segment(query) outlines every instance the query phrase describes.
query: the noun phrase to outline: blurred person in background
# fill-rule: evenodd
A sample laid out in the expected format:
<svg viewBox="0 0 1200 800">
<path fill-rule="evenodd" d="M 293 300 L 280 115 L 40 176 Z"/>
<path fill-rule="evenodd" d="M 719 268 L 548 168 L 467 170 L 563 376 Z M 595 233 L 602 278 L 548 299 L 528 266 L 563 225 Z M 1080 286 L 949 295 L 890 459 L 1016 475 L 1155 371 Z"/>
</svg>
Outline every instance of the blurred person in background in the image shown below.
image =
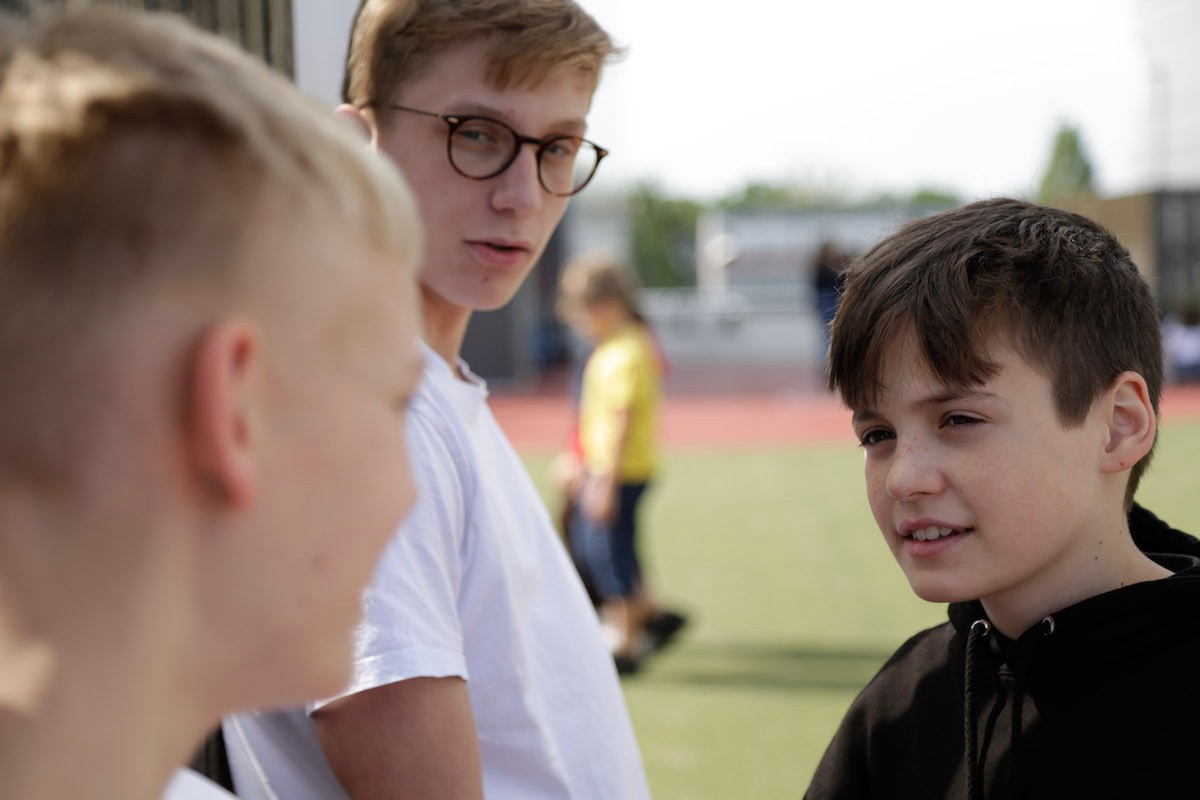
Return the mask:
<svg viewBox="0 0 1200 800">
<path fill-rule="evenodd" d="M 1192 295 L 1183 301 L 1175 312 L 1167 315 L 1162 324 L 1163 341 L 1167 364 L 1168 376 L 1174 383 L 1200 383 L 1200 297 Z"/>
<path fill-rule="evenodd" d="M 658 468 L 658 422 L 662 392 L 663 354 L 641 311 L 634 277 L 630 269 L 605 254 L 589 254 L 568 262 L 561 276 L 559 306 L 563 317 L 593 348 L 583 368 L 578 405 L 578 466 L 567 486 L 575 498 L 568 536 L 575 559 L 599 599 L 600 616 L 610 634 L 610 646 L 619 673 L 635 673 L 647 655 L 668 643 L 686 623 L 684 615 L 663 609 L 646 584 L 639 551 L 639 513 L 641 501 Z"/>
<path fill-rule="evenodd" d="M 837 310 L 842 289 L 842 283 L 845 268 L 850 259 L 832 240 L 826 240 L 821 245 L 813 261 L 811 272 L 814 299 L 822 328 L 823 358 L 828 350 L 830 337 L 830 327 Z"/>
</svg>

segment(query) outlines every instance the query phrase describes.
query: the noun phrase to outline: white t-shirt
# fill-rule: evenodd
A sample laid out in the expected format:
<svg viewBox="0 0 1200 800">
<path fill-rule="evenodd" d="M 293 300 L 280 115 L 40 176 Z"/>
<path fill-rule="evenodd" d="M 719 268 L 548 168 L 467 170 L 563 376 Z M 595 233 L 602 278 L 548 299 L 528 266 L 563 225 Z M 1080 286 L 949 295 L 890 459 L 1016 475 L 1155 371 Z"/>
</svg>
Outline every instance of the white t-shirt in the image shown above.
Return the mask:
<svg viewBox="0 0 1200 800">
<path fill-rule="evenodd" d="M 447 363 L 426 347 L 426 375 L 411 407 L 407 432 L 419 497 L 411 516 L 390 543 L 365 599 L 365 619 L 356 634 L 356 675 L 341 696 L 412 678 L 458 676 L 466 679 L 481 748 L 484 794 L 490 800 L 562 798 L 581 800 L 638 800 L 649 796 L 640 756 L 612 659 L 602 639 L 597 618 L 540 496 L 488 407 L 486 384 L 460 365 L 470 381 L 457 380 Z M 246 800 L 268 800 L 272 795 L 289 800 L 346 800 L 323 756 L 312 724 L 303 708 L 284 712 L 240 714 L 225 721 L 226 742 L 238 795 Z"/>
<path fill-rule="evenodd" d="M 234 796 L 197 773 L 188 769 L 180 769 L 176 773 L 163 796 L 163 800 L 237 800 Z"/>
</svg>

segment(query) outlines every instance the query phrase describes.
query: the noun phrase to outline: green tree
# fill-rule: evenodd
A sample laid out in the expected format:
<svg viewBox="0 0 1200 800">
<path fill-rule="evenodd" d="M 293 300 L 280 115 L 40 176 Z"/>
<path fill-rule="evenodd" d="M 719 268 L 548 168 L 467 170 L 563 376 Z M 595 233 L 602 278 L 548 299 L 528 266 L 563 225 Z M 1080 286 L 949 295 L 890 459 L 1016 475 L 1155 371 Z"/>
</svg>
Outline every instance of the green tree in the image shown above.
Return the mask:
<svg viewBox="0 0 1200 800">
<path fill-rule="evenodd" d="M 804 185 L 795 183 L 770 183 L 762 181 L 750 181 L 742 187 L 723 196 L 716 205 L 724 211 L 779 211 L 842 207 L 846 205 L 847 199 L 844 191 L 829 187 Z"/>
<path fill-rule="evenodd" d="M 702 205 L 694 200 L 668 196 L 657 184 L 641 183 L 632 190 L 629 201 L 632 224 L 632 247 L 634 264 L 645 287 L 667 288 L 695 285 L 694 261 L 696 226 Z"/>
<path fill-rule="evenodd" d="M 912 207 L 938 209 L 955 207 L 963 202 L 962 197 L 955 191 L 939 187 L 929 186 L 924 186 L 916 189 L 904 199 L 905 204 Z"/>
<path fill-rule="evenodd" d="M 1044 204 L 1051 204 L 1076 195 L 1093 193 L 1093 170 L 1078 129 L 1068 124 L 1062 124 L 1056 133 L 1051 154 L 1037 193 L 1037 200 Z"/>
<path fill-rule="evenodd" d="M 874 208 L 950 208 L 963 202 L 957 193 L 951 190 L 934 186 L 920 186 L 907 193 L 882 192 L 865 194 L 855 193 L 848 188 L 831 185 L 811 185 L 796 183 L 772 183 L 752 181 L 720 198 L 716 204 L 720 209 L 728 211 L 803 211 L 834 209 L 851 210 Z"/>
</svg>

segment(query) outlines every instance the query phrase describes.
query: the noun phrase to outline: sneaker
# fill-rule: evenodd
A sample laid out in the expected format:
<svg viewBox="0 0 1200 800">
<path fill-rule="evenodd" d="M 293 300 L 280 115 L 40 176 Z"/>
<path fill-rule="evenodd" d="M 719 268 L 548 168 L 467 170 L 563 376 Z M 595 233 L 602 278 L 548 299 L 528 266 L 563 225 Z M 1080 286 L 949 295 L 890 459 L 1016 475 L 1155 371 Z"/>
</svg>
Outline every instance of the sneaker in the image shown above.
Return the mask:
<svg viewBox="0 0 1200 800">
<path fill-rule="evenodd" d="M 656 652 L 666 647 L 687 624 L 687 617 L 677 612 L 666 611 L 651 619 L 645 624 L 644 629 L 650 640 L 649 646 L 650 652 Z"/>
<path fill-rule="evenodd" d="M 615 665 L 618 675 L 630 675 L 635 674 L 640 670 L 642 662 L 642 658 L 617 654 L 613 656 Z"/>
<path fill-rule="evenodd" d="M 616 626 L 610 623 L 601 623 L 601 629 L 602 637 L 609 651 L 615 653 L 620 647 L 622 636 L 620 629 Z"/>
</svg>

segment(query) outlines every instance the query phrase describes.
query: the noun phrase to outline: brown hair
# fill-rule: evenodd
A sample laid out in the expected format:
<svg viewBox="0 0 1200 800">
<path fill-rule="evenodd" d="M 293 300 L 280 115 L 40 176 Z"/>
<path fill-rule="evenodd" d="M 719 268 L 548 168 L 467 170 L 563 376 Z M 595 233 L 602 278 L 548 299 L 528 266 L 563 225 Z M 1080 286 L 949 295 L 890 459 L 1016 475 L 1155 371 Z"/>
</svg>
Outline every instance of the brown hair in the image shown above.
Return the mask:
<svg viewBox="0 0 1200 800">
<path fill-rule="evenodd" d="M 1124 370 L 1135 371 L 1145 379 L 1156 415 L 1163 382 L 1163 354 L 1157 307 L 1149 286 L 1113 234 L 1081 215 L 1010 199 L 982 201 L 911 222 L 879 243 L 849 268 L 840 307 L 832 326 L 828 382 L 850 408 L 867 408 L 879 399 L 883 361 L 890 343 L 911 329 L 932 373 L 948 387 L 963 389 L 982 384 L 995 375 L 998 367 L 985 350 L 990 337 L 1003 334 L 1026 361 L 1050 377 L 1059 421 L 1066 427 L 1080 425 L 1094 402 Z M 1150 458 L 1150 453 L 1131 469 L 1126 498 L 1129 504 Z"/>
<path fill-rule="evenodd" d="M 577 69 L 598 79 L 603 64 L 619 52 L 606 32 L 572 0 L 362 0 L 352 30 L 343 85 L 343 101 L 364 108 L 391 99 L 398 88 L 425 72 L 431 61 L 447 49 L 479 38 L 489 41 L 489 81 L 500 90 L 510 85 L 535 85 L 549 75 L 563 69 Z"/>
<path fill-rule="evenodd" d="M 584 307 L 607 302 L 614 302 L 620 305 L 629 318 L 643 325 L 647 324 L 638 299 L 638 282 L 632 270 L 610 254 L 602 252 L 592 252 L 574 258 L 565 265 L 560 276 L 559 292 L 556 308 L 559 317 L 569 322 Z"/>
<path fill-rule="evenodd" d="M 137 313 L 140 299 L 153 289 L 183 289 L 189 298 L 234 291 L 265 270 L 288 270 L 289 264 L 248 264 L 242 256 L 261 225 L 295 220 L 336 218 L 368 235 L 380 249 L 411 265 L 421 247 L 414 201 L 396 172 L 361 144 L 331 112 L 234 46 L 170 16 L 98 7 L 51 16 L 32 28 L 10 28 L 0 39 L 0 385 L 6 387 L 0 409 L 0 468 L 20 462 L 15 474 L 56 473 L 71 459 L 66 426 L 85 428 L 94 411 L 88 404 L 91 391 L 134 370 L 135 365 L 113 365 L 106 335 Z"/>
</svg>

